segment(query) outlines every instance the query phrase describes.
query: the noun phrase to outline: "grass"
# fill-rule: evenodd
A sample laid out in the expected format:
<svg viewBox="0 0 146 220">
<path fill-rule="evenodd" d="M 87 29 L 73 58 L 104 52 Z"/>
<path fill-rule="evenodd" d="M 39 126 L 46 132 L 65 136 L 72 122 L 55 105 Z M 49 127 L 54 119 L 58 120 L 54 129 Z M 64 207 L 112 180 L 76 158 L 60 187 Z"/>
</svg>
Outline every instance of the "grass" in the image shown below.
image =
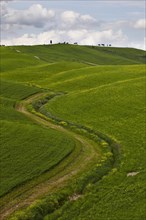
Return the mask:
<svg viewBox="0 0 146 220">
<path fill-rule="evenodd" d="M 134 69 L 126 65 L 123 69 L 117 67 L 117 72 L 112 71 L 112 67 L 109 67 L 108 71 L 102 67 L 102 73 L 100 67 L 96 69 L 95 73 L 86 77 L 82 77 L 82 80 L 73 80 L 67 83 L 60 84 L 61 89 L 56 82 L 56 88 L 68 91 L 68 94 L 48 103 L 45 107 L 47 111 L 65 120 L 69 120 L 73 122 L 85 125 L 95 130 L 100 131 L 118 140 L 122 146 L 122 153 L 123 157 L 118 172 L 112 173 L 100 182 L 96 184 L 90 189 L 90 193 L 85 198 L 73 203 L 67 205 L 61 210 L 57 216 L 57 218 L 53 217 L 50 219 L 103 219 L 144 219 L 145 215 L 145 191 L 144 183 L 146 178 L 145 171 L 145 147 L 144 149 L 145 139 L 144 123 L 145 117 L 145 83 L 144 81 L 145 67 L 138 66 Z M 127 177 L 127 174 L 136 171 L 140 173 L 137 176 Z M 80 212 L 77 211 L 77 207 L 80 207 Z"/>
<path fill-rule="evenodd" d="M 2 159 L 1 166 L 1 189 L 0 193 L 2 195 L 8 192 L 13 188 L 37 176 L 38 176 L 58 163 L 70 153 L 74 148 L 74 142 L 68 138 L 59 133 L 49 129 L 49 133 L 46 129 L 41 128 L 38 126 L 27 124 L 13 123 L 5 121 L 1 123 L 2 129 L 2 133 L 5 134 L 1 136 L 1 140 L 6 140 L 1 149 L 1 161 Z"/>
<path fill-rule="evenodd" d="M 24 68 L 27 66 L 33 66 L 38 65 L 38 64 L 43 62 L 36 59 L 35 57 L 28 54 L 21 53 L 17 52 L 19 50 L 17 50 L 13 47 L 1 47 L 0 50 L 0 55 L 1 59 L 0 61 L 1 65 L 0 66 L 1 72 L 5 72 L 9 70 L 11 71 L 12 70 Z"/>
<path fill-rule="evenodd" d="M 15 104 L 35 93 L 46 91 L 57 92 L 61 91 L 65 94 L 54 98 L 40 108 L 45 113 L 49 113 L 57 118 L 61 121 L 60 125 L 67 127 L 68 122 L 85 126 L 95 131 L 99 131 L 120 143 L 121 147 L 121 162 L 116 168 L 110 167 L 109 163 L 105 168 L 89 170 L 81 174 L 77 183 L 73 187 L 79 187 L 89 179 L 105 173 L 108 167 L 109 174 L 97 181 L 87 181 L 85 188 L 85 194 L 75 201 L 71 201 L 67 199 L 70 194 L 70 189 L 66 188 L 67 193 L 62 202 L 56 203 L 60 194 L 56 194 L 52 201 L 49 196 L 44 204 L 52 204 L 52 212 L 48 215 L 50 209 L 44 212 L 45 220 L 64 220 L 73 219 L 78 220 L 82 219 L 103 220 L 112 219 L 117 220 L 140 220 L 146 218 L 145 208 L 145 182 L 146 178 L 145 171 L 145 151 L 144 147 L 145 141 L 144 125 L 145 103 L 145 84 L 144 80 L 145 74 L 145 52 L 140 50 L 125 48 L 111 48 L 92 47 L 69 45 L 44 45 L 42 46 L 20 46 L 0 48 L 2 56 L 1 91 L 1 142 L 2 146 L 1 151 L 1 175 L 2 179 L 1 184 L 1 195 L 8 193 L 14 188 L 35 177 L 40 177 L 45 171 L 50 169 L 56 165 L 65 157 L 74 150 L 75 145 L 75 141 L 68 135 L 58 131 L 40 126 L 14 109 Z M 132 172 L 139 172 L 134 176 L 126 176 Z M 35 213 L 38 213 L 39 208 L 34 205 Z M 24 212 L 22 216 L 14 219 L 24 219 Z M 103 155 L 108 152 L 100 151 Z M 77 182 L 73 177 L 72 182 Z M 94 161 L 96 167 L 98 161 Z M 86 137 L 88 133 L 84 131 Z M 34 58 L 38 55 L 39 59 Z"/>
<path fill-rule="evenodd" d="M 15 46 L 14 49 L 22 51 L 22 53 L 29 55 L 37 56 L 42 60 L 48 62 L 68 61 L 72 61 L 82 63 L 86 63 L 91 65 L 94 64 L 101 64 L 105 65 L 110 64 L 140 64 L 145 62 L 145 55 L 144 51 L 131 48 L 123 48 L 125 49 L 120 48 L 116 49 L 117 48 L 107 47 L 104 48 L 96 47 L 79 46 L 73 45 L 65 45 L 59 44 L 61 45 L 52 45 L 28 46 Z"/>
<path fill-rule="evenodd" d="M 87 65 L 74 62 L 55 62 L 57 63 L 49 64 L 43 64 L 35 66 L 27 67 L 23 69 L 22 67 L 21 71 L 19 70 L 18 70 L 3 72 L 1 74 L 1 78 L 8 81 L 19 82 L 21 82 L 29 85 L 30 86 L 36 85 L 39 84 L 40 86 L 40 82 L 43 81 L 47 81 L 56 74 L 61 72 L 62 71 L 68 71 L 73 69 L 74 70 L 86 67 Z"/>
<path fill-rule="evenodd" d="M 24 85 L 5 81 L 1 81 L 1 109 L 0 113 L 1 121 L 1 149 L 0 153 L 1 159 L 1 171 L 0 192 L 0 196 L 1 196 L 7 193 L 17 186 L 35 177 L 40 175 L 47 170 L 48 170 L 68 155 L 74 148 L 74 142 L 71 138 L 67 137 L 60 132 L 47 128 L 48 129 L 41 127 L 25 117 L 24 115 L 20 113 L 15 111 L 14 107 L 16 102 L 39 91 L 39 89 L 34 87 L 29 87 Z"/>
</svg>

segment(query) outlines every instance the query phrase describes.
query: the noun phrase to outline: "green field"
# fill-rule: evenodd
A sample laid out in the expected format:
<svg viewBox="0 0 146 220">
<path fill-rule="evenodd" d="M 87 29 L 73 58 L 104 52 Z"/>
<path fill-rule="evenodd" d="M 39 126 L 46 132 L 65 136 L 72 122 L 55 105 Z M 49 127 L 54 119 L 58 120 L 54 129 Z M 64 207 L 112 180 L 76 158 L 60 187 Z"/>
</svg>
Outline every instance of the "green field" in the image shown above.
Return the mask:
<svg viewBox="0 0 146 220">
<path fill-rule="evenodd" d="M 20 85 L 13 83 L 7 83 L 2 82 L 1 112 L 1 138 L 2 142 L 1 155 L 1 187 L 0 196 L 6 193 L 21 183 L 41 174 L 44 171 L 49 169 L 65 157 L 70 152 L 74 149 L 74 142 L 70 139 L 61 133 L 54 131 L 50 129 L 49 132 L 45 129 L 35 124 L 35 123 L 28 119 L 20 113 L 15 111 L 13 107 L 16 101 L 20 100 L 38 91 L 38 89 L 30 88 L 26 86 Z"/>
<path fill-rule="evenodd" d="M 146 68 L 145 63 L 146 53 L 141 50 L 125 48 L 93 47 L 69 45 L 44 45 L 42 46 L 27 46 L 1 47 L 1 112 L 1 178 L 0 187 L 2 218 L 4 219 L 5 213 L 12 214 L 11 220 L 24 219 L 67 220 L 71 219 L 76 220 L 85 219 L 102 220 L 142 220 L 146 219 L 146 191 L 145 183 L 146 179 L 145 160 L 146 155 L 145 150 L 145 78 Z M 48 191 L 44 191 L 42 199 L 40 194 L 28 203 L 24 203 L 20 208 L 28 208 L 13 214 L 11 210 L 14 205 L 23 203 L 39 187 L 40 191 L 46 186 L 44 182 L 49 180 L 55 183 L 51 189 L 48 184 Z M 118 153 L 114 151 L 110 144 L 113 140 L 119 146 Z M 29 113 L 17 111 L 16 106 L 21 107 L 22 103 Z M 32 106 L 26 100 L 32 97 Z M 34 101 L 33 99 L 38 93 L 39 97 Z M 63 194 L 61 190 L 66 190 Z"/>
</svg>

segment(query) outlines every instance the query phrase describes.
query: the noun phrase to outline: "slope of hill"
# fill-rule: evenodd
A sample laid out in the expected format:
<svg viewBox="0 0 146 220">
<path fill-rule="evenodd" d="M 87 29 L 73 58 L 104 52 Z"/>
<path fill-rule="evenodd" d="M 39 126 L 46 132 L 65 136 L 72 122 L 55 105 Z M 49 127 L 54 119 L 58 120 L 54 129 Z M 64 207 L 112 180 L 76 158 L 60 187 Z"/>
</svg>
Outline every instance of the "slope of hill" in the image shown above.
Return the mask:
<svg viewBox="0 0 146 220">
<path fill-rule="evenodd" d="M 13 47 L 12 49 L 19 51 L 20 51 L 25 54 L 30 55 L 36 56 L 40 59 L 47 62 L 68 61 L 72 61 L 86 63 L 92 65 L 99 64 L 97 65 L 103 64 L 101 65 L 107 64 L 111 65 L 112 64 L 134 64 L 145 63 L 146 61 L 146 56 L 144 52 L 144 51 L 131 48 L 118 48 L 106 47 L 100 48 L 102 47 L 81 46 L 71 45 L 67 45 L 57 44 L 59 45 L 30 46 L 21 46 Z"/>
<path fill-rule="evenodd" d="M 40 63 L 42 63 L 42 61 L 40 61 L 33 56 L 28 54 L 21 53 L 21 51 L 10 47 L 0 47 L 0 65 L 1 72 L 11 70 L 9 71 L 14 70 L 18 68 L 24 68 L 29 66 L 38 65 Z"/>
<path fill-rule="evenodd" d="M 11 218 L 16 220 L 41 219 L 49 220 L 58 219 L 62 220 L 69 219 L 79 219 L 105 220 L 109 219 L 120 220 L 126 219 L 130 220 L 134 219 L 138 220 L 145 219 L 145 181 L 146 177 L 145 170 L 144 129 L 144 112 L 145 108 L 144 101 L 145 96 L 144 91 L 145 86 L 144 82 L 146 69 L 144 64 L 146 55 L 144 51 L 135 49 L 70 45 L 61 45 L 25 46 L 1 47 L 1 109 L 0 113 L 1 121 L 1 192 L 1 209 L 3 218 L 19 208 L 23 208 L 39 199 L 39 201 L 33 204 L 26 210 L 14 214 Z M 115 141 L 118 147 L 118 154 L 109 144 Z M 25 111 L 19 112 L 14 108 L 18 105 L 23 107 Z M 43 199 L 40 197 L 44 187 Z M 34 100 L 35 95 L 39 97 Z"/>
<path fill-rule="evenodd" d="M 27 118 L 20 113 L 15 111 L 14 107 L 19 100 L 36 93 L 40 90 L 39 89 L 26 86 L 20 84 L 1 81 L 1 91 L 2 89 L 0 100 L 1 100 L 0 105 L 1 109 L 0 113 L 1 123 L 1 152 L 0 150 L 1 158 L 1 171 L 0 192 L 0 196 L 1 196 L 7 193 L 17 186 L 39 175 L 52 167 L 68 155 L 74 148 L 74 143 L 71 138 L 67 137 L 60 132 L 57 132 L 51 129 L 46 129 L 37 125 Z M 61 144 L 62 148 L 59 148 Z"/>
<path fill-rule="evenodd" d="M 92 74 L 86 69 L 83 74 L 83 70 L 78 71 L 78 77 L 69 74 L 60 82 L 61 78 L 53 84 L 53 89 L 57 90 L 67 91 L 66 95 L 47 103 L 43 112 L 48 112 L 65 121 L 84 125 L 96 131 L 99 131 L 110 136 L 115 138 L 121 145 L 122 160 L 120 165 L 107 176 L 101 181 L 89 186 L 89 193 L 85 198 L 80 199 L 73 203 L 69 203 L 60 211 L 54 215 L 61 219 L 114 219 L 130 219 L 134 218 L 139 219 L 144 219 L 145 213 L 145 208 L 144 183 L 146 178 L 145 167 L 145 133 L 144 129 L 145 101 L 145 95 L 144 91 L 145 87 L 145 66 L 134 66 L 136 67 L 124 66 L 121 70 L 121 66 L 117 66 L 115 72 L 115 67 L 110 66 L 108 70 L 102 66 L 102 70 L 98 67 L 92 67 Z M 133 172 L 138 174 L 134 176 L 129 176 L 127 175 Z"/>
</svg>

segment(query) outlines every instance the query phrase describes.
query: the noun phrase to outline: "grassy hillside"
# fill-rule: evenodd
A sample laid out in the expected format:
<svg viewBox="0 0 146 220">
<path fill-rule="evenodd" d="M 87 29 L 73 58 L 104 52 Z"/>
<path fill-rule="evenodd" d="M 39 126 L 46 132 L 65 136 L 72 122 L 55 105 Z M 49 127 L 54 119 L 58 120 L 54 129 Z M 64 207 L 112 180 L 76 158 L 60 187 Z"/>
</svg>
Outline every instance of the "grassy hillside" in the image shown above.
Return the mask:
<svg viewBox="0 0 146 220">
<path fill-rule="evenodd" d="M 37 46 L 19 46 L 13 47 L 14 50 L 18 50 L 22 52 L 21 53 L 25 54 L 39 57 L 42 60 L 48 62 L 69 61 L 85 63 L 92 65 L 103 64 L 133 64 L 144 63 L 146 60 L 146 56 L 144 52 L 145 51 L 129 48 L 123 48 L 125 49 L 120 48 L 116 49 L 117 48 L 107 47 L 102 48 L 100 47 L 93 47 L 70 45 L 63 45 L 59 44 L 61 45 L 47 45 L 41 46 L 43 45 Z"/>
<path fill-rule="evenodd" d="M 16 82 L 27 83 L 32 85 L 35 83 L 37 86 L 37 81 L 39 85 L 41 81 L 45 81 L 47 82 L 52 77 L 58 73 L 63 72 L 65 72 L 71 70 L 78 70 L 78 69 L 86 67 L 86 66 L 87 65 L 74 62 L 58 62 L 54 63 L 48 64 L 43 64 L 31 67 L 27 67 L 11 71 L 3 72 L 1 74 L 1 79 L 4 79 L 4 81 L 11 81 Z"/>
<path fill-rule="evenodd" d="M 0 192 L 0 196 L 1 196 L 9 191 L 13 188 L 28 180 L 40 175 L 40 174 L 49 169 L 60 161 L 74 149 L 74 142 L 68 137 L 59 132 L 57 132 L 51 129 L 46 129 L 34 123 L 18 112 L 14 108 L 16 102 L 39 91 L 37 88 L 28 87 L 20 84 L 5 82 L 1 81 L 1 89 L 2 89 L 0 106 L 1 108 L 0 114 L 1 124 L 1 152 L 0 150 L 1 158 L 1 171 Z"/>
<path fill-rule="evenodd" d="M 137 219 L 144 219 L 145 211 L 145 204 L 144 183 L 146 179 L 145 166 L 145 133 L 144 129 L 145 107 L 145 95 L 144 91 L 145 87 L 144 77 L 145 73 L 145 66 L 134 66 L 136 67 L 124 66 L 122 69 L 121 66 L 114 67 L 110 66 L 108 67 L 101 66 L 103 67 L 92 67 L 88 73 L 88 68 L 83 72 L 82 70 L 78 71 L 78 77 L 74 77 L 74 74 L 64 74 L 63 81 L 59 78 L 57 82 L 53 84 L 53 88 L 68 92 L 68 94 L 50 102 L 45 105 L 46 112 L 49 112 L 64 120 L 84 125 L 108 135 L 118 140 L 122 146 L 122 161 L 117 172 L 112 173 L 99 183 L 92 186 L 90 190 L 90 195 L 76 202 L 67 205 L 59 214 L 60 219 L 116 219 L 132 219 L 134 216 Z M 131 177 L 127 177 L 127 175 L 132 172 L 138 172 L 138 175 Z M 80 211 L 79 213 L 77 210 L 77 206 Z M 92 69 L 92 73 L 90 74 L 91 69 Z"/>
<path fill-rule="evenodd" d="M 18 50 L 12 47 L 1 47 L 0 50 L 0 58 L 1 56 L 0 63 L 0 68 L 1 72 L 9 70 L 14 70 L 18 68 L 26 68 L 24 67 L 29 66 L 38 65 L 38 64 L 43 62 L 44 61 L 40 61 L 33 56 L 32 56 L 28 54 L 23 54 Z"/>
<path fill-rule="evenodd" d="M 86 176 L 86 172 L 77 177 L 72 179 L 69 185 L 73 182 L 84 185 L 84 191 L 79 191 L 74 200 L 71 196 L 66 197 L 65 201 L 55 199 L 55 203 L 45 202 L 48 211 L 44 210 L 43 205 L 36 208 L 34 204 L 33 214 L 28 218 L 26 213 L 12 219 L 37 219 L 34 214 L 39 213 L 39 220 L 41 212 L 41 219 L 50 220 L 66 220 L 70 219 L 77 220 L 85 219 L 100 220 L 105 220 L 109 219 L 120 220 L 141 220 L 146 218 L 145 211 L 145 182 L 146 178 L 145 167 L 145 156 L 144 139 L 145 135 L 144 130 L 145 96 L 144 90 L 145 88 L 145 59 L 146 55 L 144 51 L 135 49 L 123 48 L 79 46 L 75 45 L 45 45 L 41 46 L 26 46 L 0 47 L 1 53 L 1 109 L 0 113 L 1 121 L 1 189 L 0 193 L 3 204 L 11 202 L 11 193 L 13 193 L 13 188 L 21 186 L 25 182 L 38 177 L 48 170 L 58 167 L 60 162 L 75 150 L 76 146 L 76 142 L 74 138 L 61 130 L 57 131 L 48 127 L 38 124 L 21 113 L 16 111 L 15 105 L 30 96 L 37 93 L 50 94 L 61 92 L 60 95 L 45 102 L 46 104 L 41 106 L 41 111 L 47 116 L 59 119 L 65 127 L 69 121 L 75 128 L 75 125 L 85 126 L 96 132 L 98 131 L 110 138 L 115 140 L 120 144 L 121 160 L 115 167 L 102 167 L 100 159 L 104 160 L 108 150 L 104 146 L 98 149 L 95 136 L 87 134 L 84 130 L 83 139 L 90 138 L 92 139 L 91 143 L 101 157 L 97 157 L 95 153 L 96 160 L 92 160 L 92 168 L 95 171 L 93 179 L 93 171 L 88 170 L 90 179 L 84 182 L 83 180 Z M 78 170 L 86 162 L 82 159 L 78 165 Z M 100 173 L 107 173 L 106 169 L 110 172 L 101 179 Z M 91 150 L 86 152 L 90 159 Z M 16 196 L 22 193 L 21 189 Z M 60 184 L 53 190 L 56 191 Z M 68 187 L 64 188 L 68 193 Z M 82 153 L 86 150 L 82 148 Z M 39 104 L 43 104 L 40 100 Z M 51 207 L 55 204 L 55 208 Z M 3 195 L 8 194 L 8 197 Z"/>
</svg>

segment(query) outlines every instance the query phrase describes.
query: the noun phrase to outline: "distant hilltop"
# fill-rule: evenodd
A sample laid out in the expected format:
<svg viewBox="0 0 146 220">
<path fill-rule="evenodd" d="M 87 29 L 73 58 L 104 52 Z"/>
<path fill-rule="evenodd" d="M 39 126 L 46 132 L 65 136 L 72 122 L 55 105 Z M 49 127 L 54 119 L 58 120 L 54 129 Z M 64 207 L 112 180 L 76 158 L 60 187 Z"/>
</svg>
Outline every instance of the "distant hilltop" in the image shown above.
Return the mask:
<svg viewBox="0 0 146 220">
<path fill-rule="evenodd" d="M 12 65 L 17 66 L 19 66 L 19 61 L 20 59 L 21 61 L 24 56 L 24 64 L 30 62 L 31 58 L 35 63 L 34 59 L 35 59 L 37 63 L 42 61 L 52 63 L 57 61 L 58 62 L 66 61 L 69 62 L 79 62 L 84 64 L 93 65 L 118 65 L 141 64 L 145 64 L 146 62 L 146 52 L 142 50 L 138 49 L 130 48 L 126 48 L 99 46 L 78 45 L 70 44 L 64 44 L 60 43 L 60 44 L 35 45 L 29 46 L 23 45 L 25 46 L 12 46 L 0 47 L 1 50 L 1 54 L 7 54 L 7 57 L 12 57 Z M 16 58 L 16 64 L 14 64 L 14 58 Z M 22 63 L 20 60 L 20 66 L 21 68 Z M 12 68 L 11 64 L 9 68 Z"/>
<path fill-rule="evenodd" d="M 99 43 L 101 44 L 97 44 L 97 46 L 104 46 L 102 47 L 106 46 L 109 47 L 107 46 L 111 47 L 113 45 L 109 44 Z M 68 42 L 64 42 L 60 43 L 60 42 L 57 44 L 71 44 Z M 77 45 L 78 45 L 78 42 L 75 42 L 72 44 Z M 50 40 L 50 44 L 53 44 L 53 42 L 54 41 Z"/>
</svg>

